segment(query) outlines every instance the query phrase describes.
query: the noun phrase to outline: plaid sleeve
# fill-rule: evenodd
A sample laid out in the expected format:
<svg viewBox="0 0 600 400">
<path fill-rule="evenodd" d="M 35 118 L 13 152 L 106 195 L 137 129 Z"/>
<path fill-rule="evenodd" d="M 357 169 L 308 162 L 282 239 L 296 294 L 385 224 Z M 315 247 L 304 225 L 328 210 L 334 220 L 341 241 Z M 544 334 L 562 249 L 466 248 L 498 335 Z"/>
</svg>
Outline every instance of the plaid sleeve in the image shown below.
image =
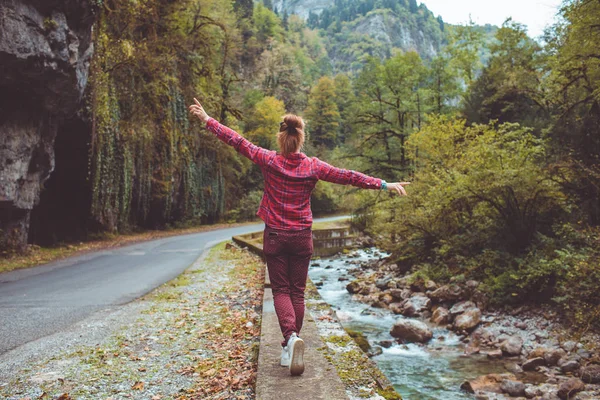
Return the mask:
<svg viewBox="0 0 600 400">
<path fill-rule="evenodd" d="M 317 169 L 318 179 L 334 183 L 346 185 L 351 185 L 366 189 L 381 189 L 382 179 L 371 177 L 356 171 L 337 168 L 314 157 Z"/>
<path fill-rule="evenodd" d="M 255 145 L 233 130 L 221 124 L 213 118 L 209 118 L 206 127 L 211 132 L 219 139 L 225 143 L 233 147 L 238 152 L 260 166 L 266 165 L 274 152 L 268 150 Z"/>
</svg>

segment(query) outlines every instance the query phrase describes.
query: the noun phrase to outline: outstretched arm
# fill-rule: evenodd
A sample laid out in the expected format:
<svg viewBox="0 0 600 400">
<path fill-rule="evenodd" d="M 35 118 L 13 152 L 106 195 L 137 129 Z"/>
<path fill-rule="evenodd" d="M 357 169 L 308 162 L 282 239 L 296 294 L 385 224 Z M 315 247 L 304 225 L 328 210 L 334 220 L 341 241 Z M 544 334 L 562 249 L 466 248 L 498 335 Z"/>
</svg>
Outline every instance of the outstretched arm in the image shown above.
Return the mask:
<svg viewBox="0 0 600 400">
<path fill-rule="evenodd" d="M 407 195 L 407 194 L 403 186 L 410 184 L 410 182 L 387 183 L 382 179 L 371 177 L 356 171 L 337 168 L 327 163 L 317 159 L 318 177 L 319 179 L 334 183 L 354 186 L 367 189 L 381 189 L 394 190 L 400 195 Z"/>
<path fill-rule="evenodd" d="M 269 160 L 271 152 L 265 149 L 255 145 L 243 137 L 233 130 L 221 124 L 213 118 L 210 118 L 198 100 L 194 98 L 195 103 L 189 107 L 191 112 L 206 124 L 207 129 L 217 136 L 217 138 L 231 146 L 242 155 L 248 158 L 253 162 L 260 165 L 266 165 Z"/>
</svg>

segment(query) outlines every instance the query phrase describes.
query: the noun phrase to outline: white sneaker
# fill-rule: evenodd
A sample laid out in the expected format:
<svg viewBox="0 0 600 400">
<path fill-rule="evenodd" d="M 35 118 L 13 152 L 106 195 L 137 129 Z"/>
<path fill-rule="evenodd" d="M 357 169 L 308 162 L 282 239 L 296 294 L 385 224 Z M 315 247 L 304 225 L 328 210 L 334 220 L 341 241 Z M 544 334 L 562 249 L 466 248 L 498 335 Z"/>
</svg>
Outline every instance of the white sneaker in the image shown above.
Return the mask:
<svg viewBox="0 0 600 400">
<path fill-rule="evenodd" d="M 304 350 L 304 341 L 295 334 L 297 333 L 293 333 L 288 341 L 288 345 L 287 346 L 289 354 L 289 366 L 291 375 L 295 376 L 300 375 L 304 372 L 305 367 L 304 366 L 303 358 Z"/>
<path fill-rule="evenodd" d="M 290 365 L 290 356 L 289 351 L 287 345 L 286 347 L 282 347 L 280 363 L 281 366 L 285 367 L 289 367 Z"/>
</svg>

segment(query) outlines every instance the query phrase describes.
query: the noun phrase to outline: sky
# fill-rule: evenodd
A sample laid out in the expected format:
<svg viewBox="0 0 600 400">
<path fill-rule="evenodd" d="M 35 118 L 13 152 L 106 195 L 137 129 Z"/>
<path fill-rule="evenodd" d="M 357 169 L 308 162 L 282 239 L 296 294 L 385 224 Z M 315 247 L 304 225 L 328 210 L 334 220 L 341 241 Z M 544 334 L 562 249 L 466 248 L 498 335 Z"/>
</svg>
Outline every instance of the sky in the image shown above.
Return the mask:
<svg viewBox="0 0 600 400">
<path fill-rule="evenodd" d="M 424 3 L 436 16 L 441 15 L 444 21 L 451 24 L 464 24 L 469 22 L 469 15 L 476 24 L 483 25 L 487 23 L 498 26 L 502 25 L 506 18 L 511 17 L 516 21 L 527 26 L 529 36 L 536 37 L 542 35 L 544 28 L 553 22 L 562 2 L 561 0 L 422 0 L 418 3 Z"/>
</svg>

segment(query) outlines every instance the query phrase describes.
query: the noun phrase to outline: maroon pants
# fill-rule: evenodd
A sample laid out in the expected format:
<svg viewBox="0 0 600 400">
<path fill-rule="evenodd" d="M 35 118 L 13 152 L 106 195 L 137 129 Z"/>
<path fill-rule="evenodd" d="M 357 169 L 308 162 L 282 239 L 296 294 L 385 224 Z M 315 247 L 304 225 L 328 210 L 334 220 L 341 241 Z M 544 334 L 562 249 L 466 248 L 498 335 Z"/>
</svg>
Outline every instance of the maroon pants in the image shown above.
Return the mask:
<svg viewBox="0 0 600 400">
<path fill-rule="evenodd" d="M 274 229 L 267 226 L 264 232 L 263 249 L 267 264 L 274 300 L 274 305 L 284 339 L 282 346 L 286 344 L 291 334 L 295 332 L 299 334 L 302 327 L 305 307 L 304 296 L 309 265 L 313 250 L 312 229 L 307 229 L 294 231 Z"/>
</svg>

